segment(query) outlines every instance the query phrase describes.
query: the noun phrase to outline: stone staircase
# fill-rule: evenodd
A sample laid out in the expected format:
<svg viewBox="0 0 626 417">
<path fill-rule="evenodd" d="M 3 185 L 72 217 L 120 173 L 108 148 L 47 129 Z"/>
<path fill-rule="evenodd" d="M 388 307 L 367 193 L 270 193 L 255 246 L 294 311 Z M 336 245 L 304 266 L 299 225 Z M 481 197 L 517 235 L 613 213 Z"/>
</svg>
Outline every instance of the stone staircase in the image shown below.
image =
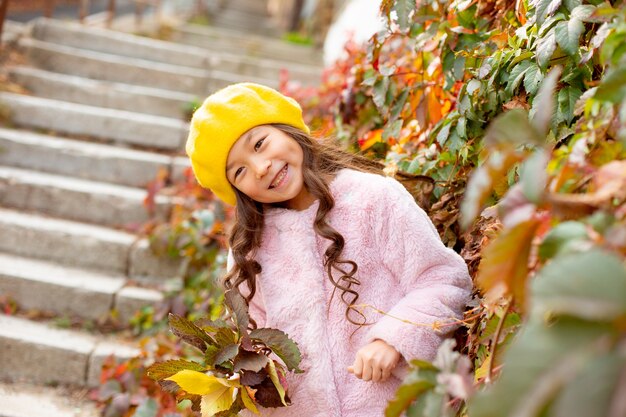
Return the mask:
<svg viewBox="0 0 626 417">
<path fill-rule="evenodd" d="M 282 69 L 288 68 L 290 78 L 306 84 L 317 83 L 321 73 L 319 53 L 266 37 L 268 32 L 243 33 L 232 29 L 186 25 L 173 29 L 173 43 L 69 22 L 41 19 L 21 28 L 11 25 L 11 43 L 26 57 L 27 65 L 6 65 L 0 71 L 24 89 L 24 93 L 0 92 L 0 114 L 10 118 L 0 129 L 0 295 L 14 300 L 22 311 L 33 310 L 55 316 L 97 321 L 113 314 L 125 323 L 142 307 L 161 302 L 166 281 L 180 278 L 180 263 L 153 256 L 146 239 L 129 231 L 151 218 L 144 206 L 145 186 L 164 169 L 173 180 L 181 177 L 188 164 L 182 152 L 187 133 L 186 108 L 213 91 L 234 82 L 253 81 L 276 87 Z M 25 315 L 0 315 L 0 417 L 91 416 L 98 412 L 82 400 L 70 402 L 66 392 L 48 386 L 83 388 L 98 386 L 101 365 L 110 354 L 122 359 L 138 355 L 134 341 L 120 333 L 106 335 L 88 331 L 60 329 L 48 320 L 28 320 Z M 220 25 L 245 27 L 255 6 L 245 11 L 244 0 L 234 0 Z M 167 195 L 157 195 L 154 216 L 163 219 L 168 216 L 173 202 Z"/>
</svg>

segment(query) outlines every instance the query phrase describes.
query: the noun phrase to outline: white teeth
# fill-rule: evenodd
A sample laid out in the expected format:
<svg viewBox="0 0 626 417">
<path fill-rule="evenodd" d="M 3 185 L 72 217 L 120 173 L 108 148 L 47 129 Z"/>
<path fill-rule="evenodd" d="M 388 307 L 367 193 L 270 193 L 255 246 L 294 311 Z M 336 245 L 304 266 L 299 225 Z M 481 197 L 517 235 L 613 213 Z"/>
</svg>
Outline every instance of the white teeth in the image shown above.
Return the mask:
<svg viewBox="0 0 626 417">
<path fill-rule="evenodd" d="M 285 176 L 287 172 L 287 166 L 285 166 L 279 173 L 275 180 L 271 183 L 270 188 L 274 188 L 282 181 Z"/>
</svg>

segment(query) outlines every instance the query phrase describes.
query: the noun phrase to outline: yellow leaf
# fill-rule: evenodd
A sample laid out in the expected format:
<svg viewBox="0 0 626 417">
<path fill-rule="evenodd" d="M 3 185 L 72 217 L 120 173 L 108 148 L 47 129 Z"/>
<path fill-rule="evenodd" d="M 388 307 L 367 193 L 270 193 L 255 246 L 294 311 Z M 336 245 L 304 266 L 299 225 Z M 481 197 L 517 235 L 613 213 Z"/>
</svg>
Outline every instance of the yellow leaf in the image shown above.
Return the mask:
<svg viewBox="0 0 626 417">
<path fill-rule="evenodd" d="M 480 367 L 476 369 L 474 377 L 475 382 L 479 382 L 482 379 L 486 377 L 488 373 L 488 369 L 491 361 L 491 356 L 488 356 L 483 362 Z"/>
<path fill-rule="evenodd" d="M 287 405 L 285 401 L 285 392 L 284 388 L 280 382 L 278 376 L 274 361 L 270 359 L 269 364 L 269 375 L 271 380 L 274 384 L 280 396 L 282 402 L 286 407 Z"/>
<path fill-rule="evenodd" d="M 210 417 L 217 413 L 230 409 L 236 398 L 238 389 L 233 386 L 227 386 L 221 385 L 222 388 L 211 392 L 206 395 L 203 395 L 201 401 L 201 409 L 202 417 Z"/>
<path fill-rule="evenodd" d="M 215 391 L 219 391 L 238 385 L 238 383 L 233 384 L 233 382 L 220 378 L 196 371 L 190 370 L 183 370 L 166 379 L 173 381 L 181 387 L 185 391 L 190 394 L 201 395 L 205 395 Z"/>
<path fill-rule="evenodd" d="M 251 411 L 256 414 L 260 414 L 256 406 L 253 401 L 250 397 L 247 390 L 249 388 L 244 386 L 241 390 L 241 394 L 242 402 L 244 403 L 245 407 Z"/>
</svg>

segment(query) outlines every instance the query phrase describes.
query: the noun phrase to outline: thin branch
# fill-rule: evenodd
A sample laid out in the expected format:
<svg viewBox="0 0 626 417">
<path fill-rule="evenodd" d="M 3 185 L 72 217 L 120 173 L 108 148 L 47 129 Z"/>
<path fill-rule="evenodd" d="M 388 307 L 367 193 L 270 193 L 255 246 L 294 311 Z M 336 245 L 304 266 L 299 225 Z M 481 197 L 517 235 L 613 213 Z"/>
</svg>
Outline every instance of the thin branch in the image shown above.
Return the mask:
<svg viewBox="0 0 626 417">
<path fill-rule="evenodd" d="M 512 304 L 511 299 L 506 301 L 504 312 L 499 322 L 493 337 L 489 359 L 487 374 L 485 381 L 488 384 L 492 382 L 493 366 L 497 350 L 498 342 L 501 333 L 504 326 L 504 323 L 509 312 Z"/>
<path fill-rule="evenodd" d="M 460 324 L 465 324 L 465 321 L 463 319 L 459 319 L 448 317 L 446 322 L 435 321 L 430 323 L 417 323 L 409 320 L 394 316 L 371 305 L 367 304 L 357 304 L 355 305 L 351 305 L 349 308 L 357 310 L 361 314 L 363 314 L 362 309 L 368 308 L 380 314 L 387 316 L 405 323 L 413 325 L 417 327 L 421 327 L 430 328 L 437 332 L 441 332 L 441 328 L 452 326 Z M 478 317 L 480 314 L 472 318 Z"/>
</svg>

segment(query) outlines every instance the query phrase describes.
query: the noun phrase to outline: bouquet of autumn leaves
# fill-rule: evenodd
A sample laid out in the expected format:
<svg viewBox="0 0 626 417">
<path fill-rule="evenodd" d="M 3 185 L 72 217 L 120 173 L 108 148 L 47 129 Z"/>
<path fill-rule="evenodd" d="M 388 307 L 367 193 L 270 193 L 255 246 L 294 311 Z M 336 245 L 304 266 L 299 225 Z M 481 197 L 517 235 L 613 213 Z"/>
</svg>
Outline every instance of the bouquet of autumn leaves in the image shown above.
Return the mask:
<svg viewBox="0 0 626 417">
<path fill-rule="evenodd" d="M 180 359 L 156 363 L 147 369 L 147 375 L 158 382 L 163 389 L 177 395 L 178 401 L 191 400 L 193 411 L 201 411 L 202 417 L 215 416 L 223 417 L 236 416 L 239 411 L 246 409 L 258 414 L 258 406 L 275 408 L 290 405 L 285 378 L 286 371 L 303 372 L 298 368 L 301 358 L 300 352 L 295 342 L 280 330 L 268 328 L 248 329 L 250 321 L 247 304 L 242 296 L 235 290 L 230 290 L 225 293 L 225 304 L 230 314 L 230 321 L 199 320 L 194 322 L 170 313 L 169 322 L 171 332 L 202 352 L 202 362 L 196 362 Z M 275 354 L 283 363 L 272 359 Z"/>
</svg>

